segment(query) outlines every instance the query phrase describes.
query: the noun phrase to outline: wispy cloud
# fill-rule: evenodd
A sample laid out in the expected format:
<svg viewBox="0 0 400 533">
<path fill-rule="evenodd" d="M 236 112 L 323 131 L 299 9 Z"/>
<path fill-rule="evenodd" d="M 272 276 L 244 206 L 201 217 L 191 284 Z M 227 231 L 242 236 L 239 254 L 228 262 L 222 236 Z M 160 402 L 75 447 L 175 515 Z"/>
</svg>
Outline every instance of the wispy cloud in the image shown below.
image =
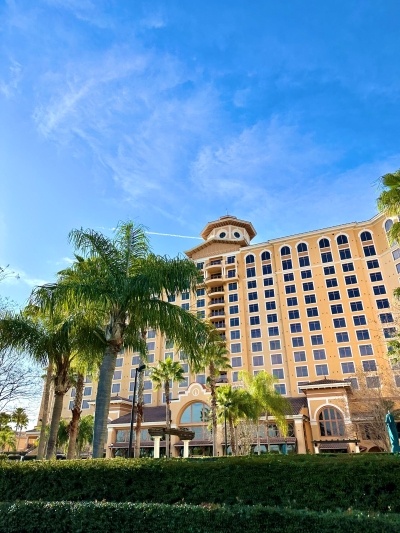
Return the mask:
<svg viewBox="0 0 400 533">
<path fill-rule="evenodd" d="M 7 80 L 0 80 L 0 92 L 7 98 L 11 98 L 18 89 L 18 86 L 22 78 L 22 74 L 23 70 L 21 64 L 14 60 L 10 60 L 10 64 L 8 70 L 9 75 Z"/>
</svg>

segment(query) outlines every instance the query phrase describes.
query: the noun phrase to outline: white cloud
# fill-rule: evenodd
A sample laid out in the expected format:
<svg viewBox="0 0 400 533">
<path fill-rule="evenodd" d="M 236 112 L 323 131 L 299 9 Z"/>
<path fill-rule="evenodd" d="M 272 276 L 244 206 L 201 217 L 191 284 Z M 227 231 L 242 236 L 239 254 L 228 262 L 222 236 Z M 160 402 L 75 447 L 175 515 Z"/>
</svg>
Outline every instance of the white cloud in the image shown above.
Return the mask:
<svg viewBox="0 0 400 533">
<path fill-rule="evenodd" d="M 8 81 L 0 80 L 0 92 L 7 98 L 11 98 L 15 93 L 18 89 L 19 84 L 22 78 L 22 68 L 21 64 L 14 60 L 10 60 L 10 65 L 8 70 L 9 74 Z"/>
</svg>

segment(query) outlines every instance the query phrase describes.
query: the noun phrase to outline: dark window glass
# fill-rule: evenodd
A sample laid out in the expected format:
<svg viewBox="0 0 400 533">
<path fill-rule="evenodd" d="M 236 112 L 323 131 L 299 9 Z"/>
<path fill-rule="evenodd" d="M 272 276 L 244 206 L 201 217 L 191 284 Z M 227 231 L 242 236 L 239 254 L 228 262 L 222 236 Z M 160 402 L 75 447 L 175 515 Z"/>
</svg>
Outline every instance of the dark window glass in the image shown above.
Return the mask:
<svg viewBox="0 0 400 533">
<path fill-rule="evenodd" d="M 297 251 L 301 253 L 302 252 L 306 252 L 308 248 L 307 249 L 307 244 L 305 243 L 301 243 L 297 245 Z"/>
<path fill-rule="evenodd" d="M 343 308 L 342 304 L 334 304 L 336 305 L 331 305 L 331 313 L 334 314 L 339 314 L 343 313 Z"/>
<path fill-rule="evenodd" d="M 261 259 L 262 261 L 269 260 L 271 257 L 270 253 L 269 251 L 265 251 L 264 252 L 263 251 L 261 255 Z"/>
<path fill-rule="evenodd" d="M 335 274 L 335 267 L 333 266 L 326 266 L 328 267 L 324 267 L 324 274 L 327 275 L 331 275 Z"/>
<path fill-rule="evenodd" d="M 330 247 L 329 239 L 323 238 L 319 240 L 319 246 L 321 249 L 325 248 Z"/>
<path fill-rule="evenodd" d="M 366 257 L 376 255 L 375 247 L 372 245 L 368 245 L 370 246 L 363 246 L 364 254 Z"/>
<path fill-rule="evenodd" d="M 254 255 L 251 254 L 245 257 L 247 258 L 245 260 L 246 264 L 250 264 L 254 263 L 255 259 L 254 260 Z"/>
<path fill-rule="evenodd" d="M 305 271 L 301 271 L 301 278 L 303 279 L 312 278 L 312 271 L 310 270 L 303 270 Z"/>
<path fill-rule="evenodd" d="M 285 274 L 284 275 L 284 282 L 287 282 L 294 281 L 294 274 L 292 273 L 287 273 Z"/>
<path fill-rule="evenodd" d="M 348 296 L 349 298 L 360 297 L 360 292 L 359 288 L 354 288 L 352 289 L 347 289 Z"/>
<path fill-rule="evenodd" d="M 289 320 L 298 319 L 300 318 L 299 310 L 289 310 L 288 313 Z"/>
<path fill-rule="evenodd" d="M 337 240 L 337 244 L 340 245 L 346 244 L 348 243 L 348 239 L 346 235 L 339 235 L 336 240 Z"/>
<path fill-rule="evenodd" d="M 251 267 L 246 269 L 246 275 L 248 278 L 253 277 L 257 276 L 256 275 L 256 272 L 255 267 Z"/>
<path fill-rule="evenodd" d="M 343 272 L 347 272 L 354 271 L 354 264 L 352 263 L 344 263 L 343 265 L 342 263 L 342 268 Z"/>
<path fill-rule="evenodd" d="M 290 259 L 286 260 L 282 260 L 282 269 L 285 270 L 289 270 L 293 268 L 292 265 L 292 260 Z"/>
<path fill-rule="evenodd" d="M 293 323 L 291 324 L 290 325 L 290 329 L 291 333 L 300 333 L 302 330 L 301 323 Z"/>
<path fill-rule="evenodd" d="M 321 259 L 323 263 L 328 263 L 333 261 L 332 253 L 330 252 L 323 252 L 325 253 L 321 253 Z"/>
<path fill-rule="evenodd" d="M 318 310 L 318 308 L 314 307 L 312 308 L 307 308 L 307 316 L 310 317 L 318 316 L 319 315 Z"/>
<path fill-rule="evenodd" d="M 310 266 L 310 260 L 308 256 L 303 256 L 305 257 L 299 257 L 299 264 L 300 268 Z"/>
<path fill-rule="evenodd" d="M 270 301 L 272 302 L 266 302 L 266 308 L 267 312 L 268 310 L 272 310 L 276 309 L 276 302 L 274 301 Z"/>
<path fill-rule="evenodd" d="M 343 249 L 339 250 L 340 258 L 342 260 L 350 259 L 351 257 L 351 253 L 349 248 L 345 248 L 347 249 Z"/>
<path fill-rule="evenodd" d="M 363 306 L 362 302 L 358 301 L 360 302 L 351 302 L 350 307 L 351 305 L 351 309 L 353 312 L 357 311 L 361 311 L 363 310 Z"/>
<path fill-rule="evenodd" d="M 332 292 L 328 292 L 328 296 L 329 300 L 336 300 L 340 299 L 340 292 L 338 291 L 330 291 Z"/>
<path fill-rule="evenodd" d="M 341 328 L 346 327 L 346 325 L 345 318 L 341 318 L 343 317 L 339 318 L 335 318 L 333 321 L 335 329 L 336 328 Z"/>
<path fill-rule="evenodd" d="M 297 306 L 298 304 L 297 297 L 290 297 L 292 298 L 287 298 L 287 305 L 290 306 Z"/>
<path fill-rule="evenodd" d="M 330 279 L 326 279 L 326 287 L 329 288 L 336 287 L 338 286 L 338 282 L 336 278 L 328 278 Z"/>
<path fill-rule="evenodd" d="M 303 290 L 306 291 L 314 290 L 314 286 L 313 282 L 306 282 L 304 283 L 303 284 Z"/>
<path fill-rule="evenodd" d="M 268 275 L 272 273 L 272 266 L 269 264 L 265 265 L 262 265 L 262 271 L 263 275 Z"/>
<path fill-rule="evenodd" d="M 263 285 L 265 286 L 269 286 L 273 285 L 273 278 L 271 277 L 267 278 L 264 278 L 263 281 Z"/>
<path fill-rule="evenodd" d="M 369 231 L 365 231 L 361 233 L 360 237 L 362 242 L 363 242 L 367 241 L 372 240 L 372 236 L 370 232 Z"/>
<path fill-rule="evenodd" d="M 374 273 L 370 273 L 370 280 L 373 282 L 377 282 L 382 281 L 383 277 L 381 272 L 376 272 Z"/>
<path fill-rule="evenodd" d="M 316 298 L 315 294 L 310 294 L 312 295 L 305 295 L 304 300 L 305 298 L 305 303 L 306 305 L 316 303 Z"/>
<path fill-rule="evenodd" d="M 377 259 L 373 259 L 375 260 L 368 260 L 367 263 L 367 267 L 368 269 L 372 269 L 379 268 L 379 263 Z"/>
<path fill-rule="evenodd" d="M 285 246 L 281 248 L 281 256 L 291 255 L 291 251 L 289 247 L 287 246 Z"/>
</svg>

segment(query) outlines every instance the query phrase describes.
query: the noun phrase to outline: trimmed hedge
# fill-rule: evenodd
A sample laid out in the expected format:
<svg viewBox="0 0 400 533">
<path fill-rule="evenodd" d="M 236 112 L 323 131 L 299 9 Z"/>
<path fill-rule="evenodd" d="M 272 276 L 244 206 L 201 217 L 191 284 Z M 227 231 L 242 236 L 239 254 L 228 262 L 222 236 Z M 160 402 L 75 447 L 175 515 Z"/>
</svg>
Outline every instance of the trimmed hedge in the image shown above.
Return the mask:
<svg viewBox="0 0 400 533">
<path fill-rule="evenodd" d="M 167 460 L 163 459 L 66 461 L 48 462 L 0 462 L 0 499 L 4 501 L 28 500 L 61 501 L 97 501 L 200 504 L 204 503 L 257 505 L 285 507 L 320 511 L 356 509 L 361 511 L 400 512 L 400 460 L 399 456 L 345 455 L 333 457 L 311 456 L 281 456 L 222 458 L 210 460 Z"/>
<path fill-rule="evenodd" d="M 88 502 L 84 503 L 68 502 L 21 502 L 13 504 L 0 504 L 0 533 L 36 533 L 40 531 L 50 531 L 54 533 L 97 533 L 101 531 L 118 531 L 118 533 L 153 533 L 158 530 L 167 533 L 222 533 L 228 531 L 232 533 L 258 533 L 262 532 L 275 533 L 321 533 L 349 533 L 382 533 L 397 533 L 400 529 L 400 515 L 371 515 L 350 512 L 342 513 L 321 513 L 256 506 L 205 506 L 117 503 Z"/>
</svg>

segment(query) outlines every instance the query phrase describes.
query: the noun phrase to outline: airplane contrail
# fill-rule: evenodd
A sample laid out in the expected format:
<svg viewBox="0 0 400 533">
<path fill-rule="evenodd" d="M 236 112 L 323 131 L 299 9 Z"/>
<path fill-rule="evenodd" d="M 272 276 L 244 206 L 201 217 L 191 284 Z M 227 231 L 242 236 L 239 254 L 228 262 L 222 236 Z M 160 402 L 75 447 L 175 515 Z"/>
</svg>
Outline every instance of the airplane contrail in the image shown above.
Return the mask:
<svg viewBox="0 0 400 533">
<path fill-rule="evenodd" d="M 182 238 L 194 239 L 198 240 L 202 240 L 200 237 L 188 236 L 179 235 L 175 234 L 160 233 L 158 232 L 146 231 L 147 234 L 157 235 L 162 236 L 166 236 Z"/>
</svg>

